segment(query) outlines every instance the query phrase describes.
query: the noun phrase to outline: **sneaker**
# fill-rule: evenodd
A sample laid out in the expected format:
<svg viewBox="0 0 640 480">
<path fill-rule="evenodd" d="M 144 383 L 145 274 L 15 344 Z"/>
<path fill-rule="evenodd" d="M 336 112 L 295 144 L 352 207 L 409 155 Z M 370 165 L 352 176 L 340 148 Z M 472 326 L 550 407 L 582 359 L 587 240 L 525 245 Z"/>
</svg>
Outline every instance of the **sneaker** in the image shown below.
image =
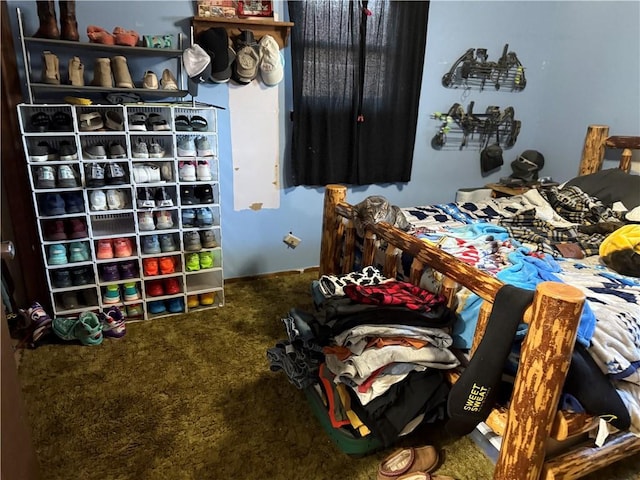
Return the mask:
<svg viewBox="0 0 640 480">
<path fill-rule="evenodd" d="M 175 278 L 169 278 L 164 280 L 164 291 L 166 295 L 173 295 L 181 292 L 181 289 L 179 281 Z"/>
<path fill-rule="evenodd" d="M 115 257 L 120 258 L 124 258 L 129 257 L 133 255 L 133 244 L 131 238 L 117 238 L 113 240 L 113 245 Z"/>
<path fill-rule="evenodd" d="M 179 165 L 179 179 L 182 181 L 196 181 L 197 179 L 196 172 L 196 168 L 192 162 L 181 162 Z"/>
<path fill-rule="evenodd" d="M 209 226 L 213 225 L 213 216 L 212 211 L 208 208 L 200 208 L 196 210 L 196 226 Z"/>
<path fill-rule="evenodd" d="M 194 227 L 196 224 L 196 210 L 192 209 L 185 209 L 181 211 L 182 226 L 185 227 Z"/>
<path fill-rule="evenodd" d="M 213 305 L 215 300 L 215 293 L 213 292 L 208 292 L 199 295 L 199 301 L 201 305 L 206 306 Z"/>
<path fill-rule="evenodd" d="M 200 136 L 195 139 L 195 146 L 198 157 L 213 157 L 213 151 L 207 138 L 208 137 Z"/>
<path fill-rule="evenodd" d="M 51 270 L 51 276 L 52 284 L 54 288 L 67 288 L 73 286 L 70 271 L 66 269 L 60 269 L 58 270 Z"/>
<path fill-rule="evenodd" d="M 200 269 L 200 264 L 199 257 L 198 253 L 188 253 L 185 257 L 186 266 L 186 270 L 189 271 L 199 271 Z"/>
<path fill-rule="evenodd" d="M 160 273 L 164 275 L 167 274 L 175 273 L 175 261 L 174 257 L 160 257 L 159 260 L 159 265 Z"/>
<path fill-rule="evenodd" d="M 34 302 L 29 309 L 20 311 L 26 316 L 29 321 L 29 325 L 32 330 L 31 339 L 34 344 L 51 331 L 52 323 L 52 319 L 38 302 Z"/>
<path fill-rule="evenodd" d="M 99 303 L 97 294 L 95 288 L 85 289 L 80 291 L 80 294 L 83 300 L 83 304 L 87 306 L 92 307 L 98 306 Z M 92 283 L 94 282 L 89 282 Z"/>
<path fill-rule="evenodd" d="M 200 232 L 201 241 L 202 245 L 206 248 L 214 248 L 219 247 L 214 233 L 212 230 L 205 230 Z"/>
<path fill-rule="evenodd" d="M 105 192 L 101 190 L 92 190 L 89 196 L 91 208 L 92 211 L 103 211 L 107 210 L 107 198 Z"/>
<path fill-rule="evenodd" d="M 203 185 L 201 186 L 197 186 L 195 190 L 195 194 L 199 201 L 199 203 L 205 204 L 206 203 L 214 203 L 213 191 L 211 185 Z"/>
<path fill-rule="evenodd" d="M 152 139 L 149 145 L 148 149 L 149 157 L 152 158 L 163 158 L 165 155 L 165 149 L 154 139 Z"/>
<path fill-rule="evenodd" d="M 49 246 L 47 263 L 50 265 L 60 265 L 67 264 L 68 260 L 66 246 L 62 244 L 53 244 Z"/>
<path fill-rule="evenodd" d="M 79 302 L 75 291 L 68 291 L 61 294 L 60 300 L 64 309 L 67 310 L 77 309 L 79 306 Z"/>
<path fill-rule="evenodd" d="M 116 263 L 109 263 L 107 264 L 101 265 L 100 269 L 101 273 L 102 280 L 107 282 L 116 281 L 120 280 L 120 272 Z"/>
<path fill-rule="evenodd" d="M 146 164 L 144 165 L 135 165 L 133 168 L 133 175 L 135 183 L 154 183 L 161 182 L 161 173 L 160 168 L 156 165 L 150 165 Z"/>
<path fill-rule="evenodd" d="M 82 262 L 90 260 L 90 254 L 87 242 L 72 242 L 69 246 L 70 257 L 69 255 L 70 262 Z"/>
<path fill-rule="evenodd" d="M 74 286 L 80 286 L 85 285 L 92 284 L 94 279 L 93 276 L 88 267 L 80 267 L 71 269 L 70 273 L 72 282 Z"/>
<path fill-rule="evenodd" d="M 170 252 L 177 251 L 178 247 L 176 243 L 172 234 L 162 234 L 159 236 L 159 240 L 162 252 Z"/>
<path fill-rule="evenodd" d="M 147 145 L 142 139 L 138 139 L 138 141 L 132 145 L 132 158 L 149 158 L 149 153 Z"/>
<path fill-rule="evenodd" d="M 155 207 L 155 200 L 151 189 L 147 187 L 142 188 L 137 188 L 137 204 L 139 208 L 151 208 Z"/>
<path fill-rule="evenodd" d="M 85 147 L 84 151 L 84 155 L 85 159 L 98 160 L 107 160 L 107 152 L 104 146 L 100 144 L 92 145 Z"/>
<path fill-rule="evenodd" d="M 51 328 L 56 336 L 63 340 L 69 341 L 76 340 L 75 329 L 78 323 L 78 318 L 55 317 L 51 323 Z"/>
<path fill-rule="evenodd" d="M 143 237 L 142 243 L 143 247 L 143 253 L 148 254 L 154 254 L 161 253 L 161 249 L 160 244 L 158 239 L 158 235 L 150 235 Z"/>
<path fill-rule="evenodd" d="M 147 118 L 145 114 L 139 112 L 130 114 L 128 118 L 129 130 L 132 131 L 145 131 L 147 130 L 146 126 L 146 122 Z"/>
<path fill-rule="evenodd" d="M 184 232 L 184 243 L 186 251 L 198 251 L 202 249 L 202 246 L 198 232 Z"/>
<path fill-rule="evenodd" d="M 109 185 L 121 185 L 127 183 L 125 171 L 120 164 L 111 162 L 107 164 L 105 169 L 106 173 L 106 183 Z"/>
<path fill-rule="evenodd" d="M 158 314 L 166 312 L 166 308 L 165 303 L 164 301 L 150 301 L 152 302 L 148 302 L 147 307 L 149 311 L 149 313 L 154 314 Z"/>
<path fill-rule="evenodd" d="M 187 304 L 188 308 L 195 308 L 199 306 L 200 304 L 198 299 L 198 295 L 188 295 L 187 298 Z"/>
<path fill-rule="evenodd" d="M 132 261 L 127 261 L 129 262 L 124 262 L 118 265 L 120 272 L 120 278 L 124 280 L 124 279 L 128 279 L 137 278 L 138 275 L 137 270 L 136 263 Z"/>
<path fill-rule="evenodd" d="M 69 220 L 67 232 L 69 238 L 74 239 L 84 238 L 88 237 L 88 233 L 86 223 L 82 220 L 77 218 L 73 218 Z"/>
<path fill-rule="evenodd" d="M 213 253 L 210 251 L 203 251 L 198 254 L 199 256 L 199 262 L 202 269 L 206 269 L 211 268 L 214 266 L 214 260 Z"/>
<path fill-rule="evenodd" d="M 124 291 L 123 289 L 124 301 L 131 301 L 140 299 L 140 293 L 136 283 L 126 283 L 123 285 Z"/>
<path fill-rule="evenodd" d="M 144 74 L 143 78 L 142 87 L 148 89 L 152 89 L 157 90 L 159 87 L 158 83 L 158 79 L 156 75 L 153 71 L 146 71 Z"/>
<path fill-rule="evenodd" d="M 84 213 L 84 202 L 82 193 L 78 192 L 68 192 L 63 194 L 63 197 L 65 205 L 65 213 L 69 214 L 80 213 Z"/>
<path fill-rule="evenodd" d="M 51 155 L 53 155 L 54 149 L 50 146 L 48 142 L 42 141 L 35 146 L 29 149 L 29 157 L 30 161 L 35 162 L 43 162 L 49 160 Z"/>
<path fill-rule="evenodd" d="M 87 179 L 87 187 L 101 187 L 105 185 L 105 175 L 104 168 L 100 165 L 96 163 L 92 163 L 86 166 L 85 174 Z"/>
<path fill-rule="evenodd" d="M 144 275 L 149 276 L 154 276 L 159 274 L 159 263 L 157 258 L 143 258 L 143 269 Z"/>
<path fill-rule="evenodd" d="M 102 326 L 102 332 L 105 337 L 116 338 L 122 338 L 126 333 L 124 317 L 120 309 L 116 306 L 111 306 L 107 312 L 100 312 L 99 316 Z"/>
<path fill-rule="evenodd" d="M 110 259 L 114 258 L 113 243 L 111 239 L 100 239 L 98 242 L 96 256 L 97 259 Z"/>
<path fill-rule="evenodd" d="M 146 292 L 148 296 L 161 296 L 165 294 L 162 282 L 158 280 L 154 280 L 146 283 Z"/>
<path fill-rule="evenodd" d="M 197 180 L 202 181 L 208 181 L 212 180 L 211 169 L 208 161 L 198 161 L 197 169 L 196 172 Z"/>
<path fill-rule="evenodd" d="M 179 157 L 195 157 L 197 153 L 195 143 L 193 137 L 185 136 L 180 139 L 177 144 L 177 153 Z"/>
<path fill-rule="evenodd" d="M 102 324 L 95 313 L 87 311 L 80 314 L 80 315 L 74 329 L 75 337 L 84 345 L 98 345 L 102 343 L 103 339 L 103 335 Z"/>
<path fill-rule="evenodd" d="M 169 229 L 173 227 L 174 223 L 170 211 L 164 210 L 155 213 L 156 217 L 157 229 Z"/>
<path fill-rule="evenodd" d="M 153 214 L 150 212 L 138 212 L 138 219 L 139 229 L 142 231 L 151 231 L 156 229 L 153 219 Z"/>
<path fill-rule="evenodd" d="M 55 188 L 56 184 L 55 185 L 56 173 L 54 167 L 48 166 L 44 166 L 37 169 L 36 184 L 36 188 Z"/>
<path fill-rule="evenodd" d="M 184 302 L 183 298 L 178 297 L 168 300 L 167 305 L 169 312 L 174 313 L 179 313 L 184 311 Z"/>
<path fill-rule="evenodd" d="M 142 304 L 135 304 L 131 305 L 127 305 L 126 308 L 126 314 L 127 318 L 131 318 L 142 317 L 143 315 L 143 309 Z"/>
<path fill-rule="evenodd" d="M 72 168 L 68 165 L 59 165 L 57 172 L 57 186 L 61 188 L 70 188 L 79 187 L 78 182 L 75 173 Z"/>
<path fill-rule="evenodd" d="M 157 207 L 171 207 L 174 205 L 172 199 L 168 193 L 165 187 L 158 187 L 155 191 L 155 203 Z"/>
<path fill-rule="evenodd" d="M 44 230 L 43 234 L 45 240 L 54 241 L 66 240 L 68 238 L 64 228 L 64 224 L 63 220 L 55 220 L 44 223 Z"/>
<path fill-rule="evenodd" d="M 108 304 L 115 304 L 121 302 L 120 290 L 118 285 L 108 285 L 105 290 L 103 297 L 103 303 Z"/>
<path fill-rule="evenodd" d="M 60 151 L 59 149 L 60 160 L 65 161 L 72 161 L 78 159 L 76 144 L 65 140 L 60 142 Z"/>
<path fill-rule="evenodd" d="M 127 158 L 127 153 L 124 147 L 120 144 L 116 142 L 112 142 L 109 146 L 108 157 L 110 159 L 122 159 Z"/>
<path fill-rule="evenodd" d="M 110 210 L 121 210 L 126 208 L 126 198 L 122 190 L 116 189 L 111 189 L 106 191 L 106 198 L 108 206 Z"/>
<path fill-rule="evenodd" d="M 65 202 L 63 198 L 60 194 L 47 193 L 42 199 L 42 211 L 45 216 L 52 216 L 63 215 L 66 213 L 65 208 Z"/>
<path fill-rule="evenodd" d="M 181 205 L 192 205 L 198 203 L 196 198 L 194 194 L 194 190 L 193 186 L 184 185 L 180 187 L 180 201 Z"/>
</svg>

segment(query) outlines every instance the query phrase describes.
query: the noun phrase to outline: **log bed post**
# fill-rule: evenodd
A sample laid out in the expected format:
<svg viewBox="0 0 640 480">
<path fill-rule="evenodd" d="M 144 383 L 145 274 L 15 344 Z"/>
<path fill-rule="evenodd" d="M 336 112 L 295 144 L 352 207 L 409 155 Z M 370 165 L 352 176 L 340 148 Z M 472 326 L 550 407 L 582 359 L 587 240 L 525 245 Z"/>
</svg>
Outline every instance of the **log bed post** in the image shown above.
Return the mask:
<svg viewBox="0 0 640 480">
<path fill-rule="evenodd" d="M 609 133 L 609 127 L 604 125 L 589 125 L 587 131 L 584 143 L 578 175 L 581 176 L 597 172 L 601 169 L 605 152 L 605 141 Z"/>
<path fill-rule="evenodd" d="M 346 197 L 346 187 L 342 185 L 331 184 L 326 186 L 324 201 L 324 206 L 320 257 L 319 270 L 319 275 L 331 274 L 335 274 L 339 273 L 336 263 L 338 243 L 336 236 L 338 216 L 335 209 L 336 205 L 344 201 Z"/>
<path fill-rule="evenodd" d="M 494 472 L 494 480 L 539 480 L 545 458 L 545 442 L 550 433 L 556 412 L 561 391 L 570 363 L 580 317 L 585 299 L 584 293 L 570 285 L 551 282 L 542 282 L 537 287 L 533 302 L 533 317 L 523 345 L 510 405 L 506 430 Z"/>
</svg>

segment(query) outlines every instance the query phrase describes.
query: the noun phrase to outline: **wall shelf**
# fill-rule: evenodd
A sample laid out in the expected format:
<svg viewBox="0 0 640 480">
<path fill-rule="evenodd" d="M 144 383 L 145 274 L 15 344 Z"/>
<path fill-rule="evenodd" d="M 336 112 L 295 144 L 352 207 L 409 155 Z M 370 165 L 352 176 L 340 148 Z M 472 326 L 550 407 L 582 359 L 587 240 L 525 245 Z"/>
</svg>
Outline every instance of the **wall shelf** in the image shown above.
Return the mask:
<svg viewBox="0 0 640 480">
<path fill-rule="evenodd" d="M 213 27 L 223 27 L 227 30 L 227 34 L 231 39 L 239 36 L 242 30 L 251 30 L 254 34 L 257 42 L 265 35 L 270 35 L 274 38 L 281 48 L 286 47 L 291 28 L 294 26 L 294 22 L 286 22 L 255 18 L 236 18 L 214 17 L 194 17 L 192 22 L 194 29 L 194 34 L 197 39 L 199 33 Z"/>
</svg>

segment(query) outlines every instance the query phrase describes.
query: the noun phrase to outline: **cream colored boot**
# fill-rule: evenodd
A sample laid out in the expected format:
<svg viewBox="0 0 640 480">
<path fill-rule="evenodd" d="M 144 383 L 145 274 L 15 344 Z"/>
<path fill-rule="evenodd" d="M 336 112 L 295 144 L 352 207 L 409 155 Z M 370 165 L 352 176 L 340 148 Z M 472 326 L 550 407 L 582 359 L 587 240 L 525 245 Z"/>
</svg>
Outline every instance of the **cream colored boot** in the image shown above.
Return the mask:
<svg viewBox="0 0 640 480">
<path fill-rule="evenodd" d="M 109 58 L 97 58 L 95 62 L 94 71 L 94 75 L 92 85 L 97 86 L 112 88 L 113 86 L 113 82 L 111 68 L 111 62 Z"/>
<path fill-rule="evenodd" d="M 49 51 L 43 51 L 43 56 L 42 79 L 43 83 L 59 85 L 60 84 L 59 63 L 58 57 L 54 54 Z"/>
<path fill-rule="evenodd" d="M 115 56 L 111 58 L 111 62 L 115 84 L 116 88 L 135 88 L 127 65 L 127 61 L 126 57 L 122 56 Z"/>
<path fill-rule="evenodd" d="M 80 87 L 85 85 L 84 78 L 84 66 L 81 62 L 80 57 L 74 56 L 69 60 L 68 73 L 69 84 L 73 86 L 80 86 Z"/>
</svg>

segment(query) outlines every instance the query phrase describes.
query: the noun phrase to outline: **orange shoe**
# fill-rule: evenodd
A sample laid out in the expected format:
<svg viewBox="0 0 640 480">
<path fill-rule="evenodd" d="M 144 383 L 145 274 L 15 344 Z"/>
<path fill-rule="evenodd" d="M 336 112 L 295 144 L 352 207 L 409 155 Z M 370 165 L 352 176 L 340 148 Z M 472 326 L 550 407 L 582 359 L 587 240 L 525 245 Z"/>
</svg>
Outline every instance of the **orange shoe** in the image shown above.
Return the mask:
<svg viewBox="0 0 640 480">
<path fill-rule="evenodd" d="M 114 36 L 103 28 L 98 26 L 92 25 L 87 26 L 87 35 L 91 43 L 98 43 L 106 45 L 115 45 L 115 40 Z"/>
<path fill-rule="evenodd" d="M 213 305 L 213 304 L 215 300 L 215 293 L 211 292 L 207 292 L 207 293 L 200 294 L 199 299 L 200 304 L 208 306 L 209 305 Z"/>
<path fill-rule="evenodd" d="M 150 276 L 154 276 L 159 274 L 159 263 L 157 258 L 144 258 L 143 261 L 143 271 L 145 275 Z"/>
<path fill-rule="evenodd" d="M 187 306 L 190 308 L 195 308 L 199 306 L 200 304 L 198 299 L 198 295 L 188 295 L 187 300 Z"/>
<path fill-rule="evenodd" d="M 133 253 L 132 242 L 130 238 L 117 238 L 113 239 L 113 243 L 115 252 L 115 256 L 119 258 L 128 257 L 132 256 Z"/>
<path fill-rule="evenodd" d="M 115 44 L 119 45 L 128 46 L 137 46 L 139 39 L 139 35 L 136 31 L 132 30 L 126 30 L 123 28 L 118 26 L 113 29 L 113 35 L 115 40 Z"/>
<path fill-rule="evenodd" d="M 110 259 L 114 258 L 113 244 L 111 239 L 100 239 L 98 242 L 97 251 L 96 255 L 98 259 Z"/>
<path fill-rule="evenodd" d="M 161 257 L 159 260 L 159 267 L 161 274 L 167 274 L 174 273 L 175 271 L 175 261 L 174 257 Z"/>
</svg>

